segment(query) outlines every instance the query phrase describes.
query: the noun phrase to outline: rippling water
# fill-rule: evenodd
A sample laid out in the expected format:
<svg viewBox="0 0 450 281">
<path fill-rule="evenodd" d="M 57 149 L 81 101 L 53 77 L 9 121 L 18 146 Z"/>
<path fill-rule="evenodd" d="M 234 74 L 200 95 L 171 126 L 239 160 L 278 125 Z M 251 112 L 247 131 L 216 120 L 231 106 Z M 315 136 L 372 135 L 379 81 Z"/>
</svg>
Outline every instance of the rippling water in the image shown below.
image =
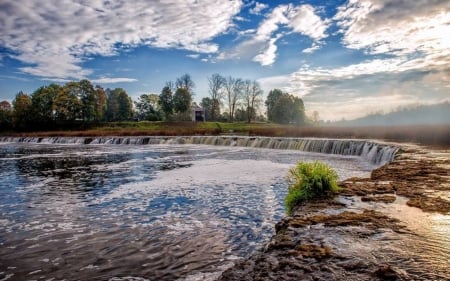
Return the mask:
<svg viewBox="0 0 450 281">
<path fill-rule="evenodd" d="M 289 168 L 299 160 L 323 160 L 336 168 L 340 177 L 367 176 L 373 167 L 358 158 L 311 154 L 295 151 L 186 145 L 155 145 L 141 146 L 0 144 L 0 280 L 62 279 L 71 280 L 108 280 L 114 277 L 136 276 L 152 280 L 184 280 L 213 279 L 237 259 L 248 255 L 266 242 L 273 233 L 273 226 L 284 214 L 283 199 L 286 192 L 285 177 Z"/>
</svg>

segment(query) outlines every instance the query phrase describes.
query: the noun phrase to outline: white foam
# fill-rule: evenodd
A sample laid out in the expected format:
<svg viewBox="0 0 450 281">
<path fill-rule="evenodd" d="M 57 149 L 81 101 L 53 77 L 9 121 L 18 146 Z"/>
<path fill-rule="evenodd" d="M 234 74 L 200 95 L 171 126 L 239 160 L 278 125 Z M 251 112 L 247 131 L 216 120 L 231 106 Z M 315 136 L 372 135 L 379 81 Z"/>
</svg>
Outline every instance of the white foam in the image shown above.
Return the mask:
<svg viewBox="0 0 450 281">
<path fill-rule="evenodd" d="M 134 193 L 147 194 L 158 194 L 163 191 L 170 191 L 181 192 L 186 188 L 210 186 L 220 185 L 229 188 L 235 188 L 241 185 L 258 185 L 271 184 L 274 180 L 282 178 L 286 175 L 287 171 L 291 165 L 276 163 L 265 160 L 236 160 L 214 159 L 196 160 L 192 166 L 183 168 L 165 171 L 160 171 L 153 180 L 147 181 L 141 181 L 124 184 L 115 189 L 97 202 L 99 203 L 113 199 L 124 198 L 130 198 L 129 196 Z"/>
</svg>

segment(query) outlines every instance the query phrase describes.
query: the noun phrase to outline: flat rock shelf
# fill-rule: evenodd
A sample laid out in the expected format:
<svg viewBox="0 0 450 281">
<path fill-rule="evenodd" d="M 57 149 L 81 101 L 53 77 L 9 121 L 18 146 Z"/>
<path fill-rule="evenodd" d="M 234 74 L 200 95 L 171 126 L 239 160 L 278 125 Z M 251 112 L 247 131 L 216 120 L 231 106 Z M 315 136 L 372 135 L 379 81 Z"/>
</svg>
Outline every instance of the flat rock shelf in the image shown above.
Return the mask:
<svg viewBox="0 0 450 281">
<path fill-rule="evenodd" d="M 370 178 L 353 178 L 341 182 L 342 192 L 333 199 L 315 201 L 299 206 L 292 216 L 282 219 L 276 226 L 276 233 L 265 247 L 247 259 L 241 261 L 223 273 L 219 280 L 450 280 L 450 168 L 450 151 L 440 151 L 409 145 L 403 145 L 394 161 L 373 171 Z"/>
</svg>

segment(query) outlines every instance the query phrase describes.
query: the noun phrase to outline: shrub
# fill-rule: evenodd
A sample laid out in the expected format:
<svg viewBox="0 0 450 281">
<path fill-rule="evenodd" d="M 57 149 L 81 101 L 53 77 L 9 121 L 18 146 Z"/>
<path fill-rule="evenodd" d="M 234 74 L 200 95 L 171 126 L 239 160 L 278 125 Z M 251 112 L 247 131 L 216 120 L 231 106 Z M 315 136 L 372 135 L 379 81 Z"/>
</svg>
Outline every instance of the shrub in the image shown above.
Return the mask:
<svg viewBox="0 0 450 281">
<path fill-rule="evenodd" d="M 336 172 L 328 165 L 318 161 L 310 163 L 300 162 L 294 167 L 289 170 L 288 179 L 288 193 L 285 199 L 286 213 L 291 214 L 295 206 L 305 201 L 315 198 L 326 197 L 338 191 L 337 181 L 338 177 Z"/>
</svg>

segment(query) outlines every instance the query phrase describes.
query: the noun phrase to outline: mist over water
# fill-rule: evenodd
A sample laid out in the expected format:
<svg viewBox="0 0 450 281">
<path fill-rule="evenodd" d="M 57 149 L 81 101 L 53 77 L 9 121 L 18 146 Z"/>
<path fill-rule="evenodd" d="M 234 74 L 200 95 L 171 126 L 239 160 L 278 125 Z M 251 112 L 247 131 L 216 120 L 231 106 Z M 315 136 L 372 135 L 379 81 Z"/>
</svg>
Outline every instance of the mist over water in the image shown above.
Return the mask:
<svg viewBox="0 0 450 281">
<path fill-rule="evenodd" d="M 368 176 L 374 166 L 359 157 L 345 157 L 286 150 L 196 145 L 162 145 L 140 146 L 28 144 L 0 144 L 0 273 L 0 278 L 7 280 L 42 279 L 91 280 L 95 279 L 106 280 L 114 277 L 137 276 L 151 280 L 198 279 L 212 279 L 239 258 L 248 256 L 267 241 L 273 233 L 273 226 L 284 214 L 283 202 L 287 187 L 285 179 L 288 169 L 300 160 L 319 160 L 327 162 L 336 169 L 341 179 L 356 176 Z"/>
</svg>

